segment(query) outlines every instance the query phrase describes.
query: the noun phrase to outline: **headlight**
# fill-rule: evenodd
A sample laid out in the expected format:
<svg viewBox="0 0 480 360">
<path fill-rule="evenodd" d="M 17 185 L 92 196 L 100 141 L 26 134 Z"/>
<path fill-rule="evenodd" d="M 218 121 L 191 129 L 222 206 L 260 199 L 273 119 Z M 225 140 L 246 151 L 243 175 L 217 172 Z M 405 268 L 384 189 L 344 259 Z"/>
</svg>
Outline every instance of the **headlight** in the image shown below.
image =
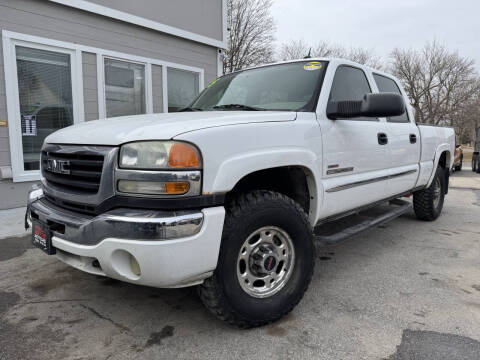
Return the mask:
<svg viewBox="0 0 480 360">
<path fill-rule="evenodd" d="M 135 169 L 153 170 L 174 168 L 197 169 L 201 167 L 199 152 L 194 146 L 186 143 L 170 141 L 146 141 L 142 142 L 135 142 L 123 145 L 120 150 L 120 158 L 119 162 L 120 168 Z"/>
<path fill-rule="evenodd" d="M 196 147 L 187 143 L 171 141 L 144 141 L 125 144 L 120 148 L 119 163 L 119 169 L 116 170 L 115 179 L 118 192 L 127 194 L 175 196 L 198 196 L 201 192 L 201 165 L 200 154 Z"/>
</svg>

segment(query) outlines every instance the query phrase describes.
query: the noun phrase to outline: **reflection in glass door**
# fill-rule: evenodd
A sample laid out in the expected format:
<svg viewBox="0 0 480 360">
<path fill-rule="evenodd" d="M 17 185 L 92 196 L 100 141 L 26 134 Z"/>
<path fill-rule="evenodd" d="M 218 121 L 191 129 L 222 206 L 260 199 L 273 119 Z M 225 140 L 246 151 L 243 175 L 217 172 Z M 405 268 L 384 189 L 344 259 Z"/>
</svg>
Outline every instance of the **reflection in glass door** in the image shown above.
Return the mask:
<svg viewBox="0 0 480 360">
<path fill-rule="evenodd" d="M 145 65 L 112 59 L 106 58 L 104 63 L 105 69 L 105 101 L 107 118 L 120 116 L 146 114 L 145 79 Z"/>
<path fill-rule="evenodd" d="M 16 57 L 20 113 L 22 140 L 23 162 L 24 171 L 39 170 L 39 161 L 41 148 L 44 140 L 47 136 L 57 130 L 73 124 L 73 110 L 71 68 L 71 59 L 69 54 L 20 46 L 16 46 Z"/>
</svg>

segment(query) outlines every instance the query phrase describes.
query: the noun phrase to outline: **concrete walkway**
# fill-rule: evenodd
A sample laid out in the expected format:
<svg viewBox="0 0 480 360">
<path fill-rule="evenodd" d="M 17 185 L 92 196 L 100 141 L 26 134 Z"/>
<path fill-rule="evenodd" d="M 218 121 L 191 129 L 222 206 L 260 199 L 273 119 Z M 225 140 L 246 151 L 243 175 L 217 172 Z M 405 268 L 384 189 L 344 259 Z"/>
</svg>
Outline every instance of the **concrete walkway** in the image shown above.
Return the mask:
<svg viewBox="0 0 480 360">
<path fill-rule="evenodd" d="M 12 237 L 18 237 L 24 235 L 29 232 L 25 230 L 24 225 L 24 219 L 25 215 L 26 207 L 20 207 L 22 208 L 17 208 L 5 210 L 0 210 L 0 239 Z"/>
<path fill-rule="evenodd" d="M 450 178 L 450 187 L 461 189 L 480 190 L 480 174 L 474 173 L 470 167 L 463 167 L 462 171 L 458 172 L 454 172 Z"/>
</svg>

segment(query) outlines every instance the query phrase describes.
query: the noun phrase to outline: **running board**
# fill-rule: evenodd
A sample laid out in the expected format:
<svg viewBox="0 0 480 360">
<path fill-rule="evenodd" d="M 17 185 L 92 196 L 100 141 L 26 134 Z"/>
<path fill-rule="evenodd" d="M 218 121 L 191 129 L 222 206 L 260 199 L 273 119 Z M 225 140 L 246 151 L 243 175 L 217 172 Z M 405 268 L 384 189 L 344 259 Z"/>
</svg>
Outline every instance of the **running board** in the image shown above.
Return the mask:
<svg viewBox="0 0 480 360">
<path fill-rule="evenodd" d="M 314 240 L 321 245 L 328 245 L 335 244 L 352 236 L 370 228 L 376 226 L 386 223 L 400 216 L 409 211 L 412 207 L 411 203 L 400 199 L 396 199 L 389 202 L 392 205 L 396 205 L 397 207 L 376 217 L 369 219 L 331 235 L 316 235 Z"/>
</svg>

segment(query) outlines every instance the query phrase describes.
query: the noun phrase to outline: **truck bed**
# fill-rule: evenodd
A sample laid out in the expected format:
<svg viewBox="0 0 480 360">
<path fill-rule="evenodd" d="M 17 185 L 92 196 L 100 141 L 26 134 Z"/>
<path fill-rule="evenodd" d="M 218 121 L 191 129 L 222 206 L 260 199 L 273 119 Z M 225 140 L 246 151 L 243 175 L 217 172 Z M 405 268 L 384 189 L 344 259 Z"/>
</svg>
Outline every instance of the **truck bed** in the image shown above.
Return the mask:
<svg viewBox="0 0 480 360">
<path fill-rule="evenodd" d="M 417 124 L 420 132 L 421 142 L 421 148 L 420 163 L 434 160 L 436 151 L 439 147 L 444 146 L 448 146 L 449 149 L 454 149 L 455 145 L 455 136 L 454 129 L 451 127 L 439 126 L 427 124 Z"/>
</svg>

